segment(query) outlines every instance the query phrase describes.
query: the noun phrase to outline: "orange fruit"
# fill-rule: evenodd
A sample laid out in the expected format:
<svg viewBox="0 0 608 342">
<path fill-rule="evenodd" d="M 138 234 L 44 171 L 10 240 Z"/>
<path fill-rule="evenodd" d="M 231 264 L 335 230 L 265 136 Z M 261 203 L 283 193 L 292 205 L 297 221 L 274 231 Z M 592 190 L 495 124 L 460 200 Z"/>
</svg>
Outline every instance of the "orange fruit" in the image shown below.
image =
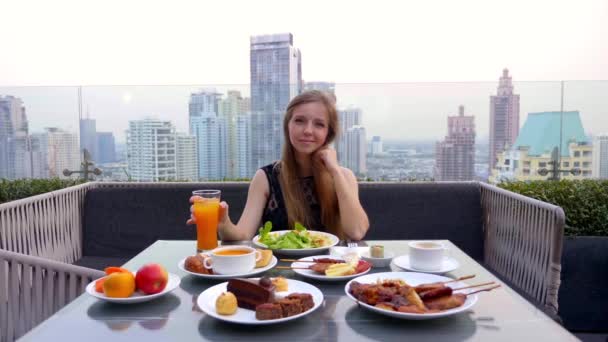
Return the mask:
<svg viewBox="0 0 608 342">
<path fill-rule="evenodd" d="M 126 272 L 130 273 L 130 271 L 124 268 L 115 266 L 108 266 L 110 267 L 106 267 L 104 270 L 107 275 L 118 272 Z"/>
<path fill-rule="evenodd" d="M 125 298 L 129 297 L 134 293 L 135 289 L 135 278 L 132 273 L 122 272 L 116 272 L 111 274 L 106 277 L 103 283 L 103 290 L 104 294 L 108 297 L 117 298 Z"/>
<path fill-rule="evenodd" d="M 105 281 L 105 277 L 98 279 L 95 283 L 95 288 L 96 292 L 103 293 L 103 284 Z"/>
</svg>

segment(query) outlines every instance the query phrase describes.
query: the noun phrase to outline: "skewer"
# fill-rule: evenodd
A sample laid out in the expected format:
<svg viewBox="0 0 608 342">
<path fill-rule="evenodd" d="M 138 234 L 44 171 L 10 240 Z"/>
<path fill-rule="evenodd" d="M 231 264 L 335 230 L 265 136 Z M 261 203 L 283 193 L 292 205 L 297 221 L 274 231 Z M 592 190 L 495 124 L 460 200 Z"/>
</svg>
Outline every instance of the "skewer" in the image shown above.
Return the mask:
<svg viewBox="0 0 608 342">
<path fill-rule="evenodd" d="M 298 269 L 311 270 L 307 267 L 298 267 L 282 266 L 275 266 L 276 269 Z"/>
<path fill-rule="evenodd" d="M 330 263 L 328 262 L 318 261 L 310 260 L 306 260 L 288 259 L 281 259 L 279 260 L 283 262 L 287 262 L 310 263 Z M 345 261 L 334 259 L 340 263 L 344 262 Z"/>
<path fill-rule="evenodd" d="M 490 291 L 494 289 L 498 288 L 502 285 L 499 284 L 488 288 L 477 290 L 469 293 L 466 295 L 470 295 L 472 294 L 486 291 Z"/>
<path fill-rule="evenodd" d="M 494 284 L 493 280 L 492 282 L 483 283 L 474 285 L 467 286 L 459 288 L 453 288 L 452 291 L 454 291 L 466 289 L 477 287 L 489 285 Z"/>
<path fill-rule="evenodd" d="M 449 281 L 441 282 L 439 283 L 445 284 L 458 281 L 474 278 L 475 276 L 474 274 L 472 275 L 465 276 L 455 279 Z"/>
</svg>

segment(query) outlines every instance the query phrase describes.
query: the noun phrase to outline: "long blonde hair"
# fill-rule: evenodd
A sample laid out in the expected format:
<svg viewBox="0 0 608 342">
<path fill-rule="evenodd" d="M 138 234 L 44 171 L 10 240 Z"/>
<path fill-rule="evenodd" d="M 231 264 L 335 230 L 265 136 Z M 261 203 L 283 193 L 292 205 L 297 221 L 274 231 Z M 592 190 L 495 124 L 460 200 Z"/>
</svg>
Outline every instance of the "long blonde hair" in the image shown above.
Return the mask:
<svg viewBox="0 0 608 342">
<path fill-rule="evenodd" d="M 297 221 L 310 228 L 312 222 L 310 208 L 300 183 L 294 149 L 289 137 L 289 123 L 297 106 L 304 104 L 316 102 L 323 104 L 328 112 L 328 132 L 324 146 L 331 144 L 338 134 L 339 128 L 337 110 L 335 104 L 335 99 L 319 91 L 313 90 L 302 93 L 291 100 L 287 108 L 283 123 L 284 135 L 285 140 L 280 164 L 280 181 L 287 211 L 289 228 Z M 313 155 L 312 166 L 315 188 L 321 211 L 321 221 L 327 230 L 343 238 L 343 234 L 340 225 L 340 215 L 337 197 L 332 177 L 317 154 Z"/>
</svg>

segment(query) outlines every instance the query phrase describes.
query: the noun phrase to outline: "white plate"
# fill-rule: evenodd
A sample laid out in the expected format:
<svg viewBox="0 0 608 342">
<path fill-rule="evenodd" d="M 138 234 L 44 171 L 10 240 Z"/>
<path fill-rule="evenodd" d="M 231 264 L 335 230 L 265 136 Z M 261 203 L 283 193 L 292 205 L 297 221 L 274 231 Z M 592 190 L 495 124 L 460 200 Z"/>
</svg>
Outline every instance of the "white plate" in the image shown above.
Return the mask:
<svg viewBox="0 0 608 342">
<path fill-rule="evenodd" d="M 360 283 L 375 283 L 379 280 L 399 279 L 403 280 L 413 287 L 421 284 L 453 280 L 450 278 L 433 274 L 409 272 L 385 272 L 383 273 L 376 273 L 362 276 L 349 281 L 345 286 L 345 291 L 348 297 L 364 308 L 389 316 L 403 319 L 416 320 L 425 320 L 449 316 L 460 313 L 469 309 L 477 302 L 477 294 L 469 295 L 462 306 L 452 309 L 436 313 L 428 313 L 422 314 L 410 313 L 406 313 L 381 309 L 371 305 L 362 302 L 356 299 L 349 291 L 350 286 L 352 282 L 356 281 Z M 463 287 L 469 285 L 462 282 L 449 283 L 449 287 Z"/>
<path fill-rule="evenodd" d="M 330 276 L 322 275 L 313 271 L 309 269 L 293 269 L 294 272 L 302 276 L 318 280 L 329 281 L 340 281 L 352 279 L 365 274 L 369 272 L 371 268 L 363 272 L 356 274 L 344 276 Z M 298 259 L 304 261 L 311 261 L 315 258 L 328 258 L 339 260 L 343 260 L 343 258 L 339 257 L 323 255 L 313 256 Z M 309 262 L 296 262 L 291 263 L 291 267 L 307 267 L 313 264 Z"/>
<path fill-rule="evenodd" d="M 390 251 L 385 250 L 384 252 L 384 256 L 383 258 L 379 258 L 371 257 L 369 251 L 369 250 L 361 253 L 361 258 L 366 261 L 371 263 L 374 267 L 381 268 L 389 267 L 392 259 L 393 259 L 394 255 L 394 253 Z"/>
<path fill-rule="evenodd" d="M 145 302 L 149 301 L 162 296 L 174 290 L 180 283 L 180 277 L 172 273 L 168 273 L 168 281 L 166 286 L 164 290 L 158 293 L 149 295 L 144 294 L 138 290 L 134 294 L 127 298 L 113 298 L 105 296 L 103 293 L 100 293 L 95 290 L 95 283 L 98 279 L 95 280 L 88 284 L 86 288 L 86 292 L 90 295 L 99 299 L 110 302 L 122 304 L 129 304 Z"/>
<path fill-rule="evenodd" d="M 178 268 L 183 271 L 192 275 L 199 277 L 208 279 L 225 280 L 235 278 L 240 278 L 247 277 L 259 274 L 269 270 L 273 268 L 278 262 L 277 258 L 273 255 L 268 265 L 259 268 L 255 268 L 249 272 L 243 273 L 226 275 L 212 274 L 203 274 L 189 271 L 184 267 L 186 258 L 182 259 L 178 264 Z"/>
<path fill-rule="evenodd" d="M 307 231 L 313 234 L 318 234 L 327 236 L 330 240 L 330 244 L 326 246 L 314 248 L 290 249 L 276 249 L 272 251 L 283 255 L 296 256 L 315 255 L 325 251 L 339 243 L 339 238 L 333 234 L 322 232 L 321 231 Z M 264 248 L 269 248 L 258 240 L 260 239 L 259 234 L 254 237 L 252 241 L 254 245 Z M 269 234 L 276 234 L 283 235 L 291 230 L 283 230 L 281 231 L 275 231 Z"/>
<path fill-rule="evenodd" d="M 322 304 L 324 299 L 323 295 L 318 288 L 305 282 L 291 279 L 286 279 L 288 283 L 288 291 L 276 292 L 275 296 L 281 298 L 293 293 L 309 293 L 313 297 L 314 307 L 297 315 L 278 319 L 268 320 L 259 320 L 255 318 L 255 311 L 238 307 L 236 313 L 232 315 L 219 315 L 215 309 L 215 303 L 218 297 L 221 293 L 226 292 L 227 282 L 222 283 L 211 287 L 202 292 L 197 299 L 197 304 L 202 311 L 211 316 L 220 320 L 235 323 L 251 325 L 263 325 L 283 322 L 295 319 L 310 314 Z"/>
<path fill-rule="evenodd" d="M 393 259 L 393 263 L 397 266 L 404 269 L 412 271 L 424 273 L 438 274 L 442 274 L 456 270 L 460 266 L 458 261 L 451 257 L 446 256 L 442 261 L 441 269 L 431 271 L 418 269 L 411 266 L 409 255 L 403 255 Z"/>
</svg>

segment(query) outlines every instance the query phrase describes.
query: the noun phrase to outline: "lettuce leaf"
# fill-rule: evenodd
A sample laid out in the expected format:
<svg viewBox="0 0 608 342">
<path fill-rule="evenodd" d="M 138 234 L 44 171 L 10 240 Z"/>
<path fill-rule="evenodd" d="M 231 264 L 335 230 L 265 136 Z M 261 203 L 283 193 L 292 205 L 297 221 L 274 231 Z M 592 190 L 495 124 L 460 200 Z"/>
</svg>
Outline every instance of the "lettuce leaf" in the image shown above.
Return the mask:
<svg viewBox="0 0 608 342">
<path fill-rule="evenodd" d="M 311 248 L 315 247 L 308 231 L 301 223 L 297 222 L 295 224 L 294 230 L 288 232 L 280 236 L 270 234 L 272 228 L 272 224 L 269 220 L 259 230 L 260 237 L 259 242 L 263 243 L 270 249 L 296 249 Z"/>
</svg>

